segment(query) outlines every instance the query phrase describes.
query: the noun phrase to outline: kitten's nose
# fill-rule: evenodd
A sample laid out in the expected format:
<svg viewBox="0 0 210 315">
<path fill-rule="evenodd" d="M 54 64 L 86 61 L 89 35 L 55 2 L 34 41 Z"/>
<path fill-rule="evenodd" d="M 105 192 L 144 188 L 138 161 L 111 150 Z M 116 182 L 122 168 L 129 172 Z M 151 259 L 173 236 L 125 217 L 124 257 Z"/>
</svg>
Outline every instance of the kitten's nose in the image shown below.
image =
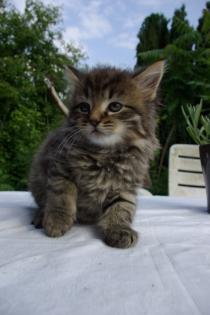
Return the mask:
<svg viewBox="0 0 210 315">
<path fill-rule="evenodd" d="M 91 119 L 90 122 L 95 128 L 99 123 L 100 121 L 96 119 Z"/>
</svg>

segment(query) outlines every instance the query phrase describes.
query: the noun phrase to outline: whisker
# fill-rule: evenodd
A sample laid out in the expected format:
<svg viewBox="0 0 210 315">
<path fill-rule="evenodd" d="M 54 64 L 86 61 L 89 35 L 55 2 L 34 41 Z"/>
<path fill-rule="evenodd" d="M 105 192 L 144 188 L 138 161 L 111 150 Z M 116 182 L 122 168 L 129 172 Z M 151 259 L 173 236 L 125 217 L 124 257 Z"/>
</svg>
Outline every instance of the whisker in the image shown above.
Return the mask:
<svg viewBox="0 0 210 315">
<path fill-rule="evenodd" d="M 67 139 L 63 145 L 63 146 L 59 153 L 61 153 L 65 146 L 69 145 L 69 142 L 74 140 L 76 135 L 81 132 L 80 131 L 80 130 L 76 131 L 75 130 L 74 134 L 72 134 L 68 137 L 67 138 Z"/>
<path fill-rule="evenodd" d="M 69 133 L 66 134 L 64 138 L 63 138 L 61 142 L 58 146 L 56 150 L 57 152 L 61 152 L 60 151 L 68 138 L 68 137 L 72 135 L 73 134 L 69 132 Z"/>
<path fill-rule="evenodd" d="M 78 135 L 80 136 L 72 140 L 72 142 L 71 142 L 69 147 L 69 142 L 68 144 L 69 148 L 68 146 L 68 150 L 71 150 L 76 143 L 81 139 L 81 134 Z"/>
<path fill-rule="evenodd" d="M 59 154 L 61 154 L 65 145 L 69 142 L 67 141 L 71 141 L 69 140 L 74 137 L 79 131 L 78 127 L 77 129 L 76 127 L 73 131 L 72 133 L 72 130 L 68 133 L 67 134 L 61 142 L 56 150 L 56 155 Z"/>
</svg>

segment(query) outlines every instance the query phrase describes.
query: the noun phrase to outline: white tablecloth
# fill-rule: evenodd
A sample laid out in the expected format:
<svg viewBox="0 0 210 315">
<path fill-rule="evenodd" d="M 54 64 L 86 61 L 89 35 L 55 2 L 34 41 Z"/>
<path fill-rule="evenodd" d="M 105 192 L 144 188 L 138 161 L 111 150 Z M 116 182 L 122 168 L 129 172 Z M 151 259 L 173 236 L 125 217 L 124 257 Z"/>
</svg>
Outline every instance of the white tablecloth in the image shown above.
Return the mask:
<svg viewBox="0 0 210 315">
<path fill-rule="evenodd" d="M 64 237 L 55 239 L 45 236 L 42 230 L 35 229 L 30 223 L 33 211 L 34 204 L 30 195 L 24 192 L 0 192 L 0 315 L 7 315 L 124 315 L 139 315 L 143 314 L 156 315 L 179 315 L 210 314 L 210 216 L 206 211 L 205 200 L 199 200 L 163 197 L 140 197 L 134 225 L 141 236 L 136 248 L 124 250 L 111 248 L 105 245 L 98 236 L 93 226 L 75 226 Z"/>
</svg>

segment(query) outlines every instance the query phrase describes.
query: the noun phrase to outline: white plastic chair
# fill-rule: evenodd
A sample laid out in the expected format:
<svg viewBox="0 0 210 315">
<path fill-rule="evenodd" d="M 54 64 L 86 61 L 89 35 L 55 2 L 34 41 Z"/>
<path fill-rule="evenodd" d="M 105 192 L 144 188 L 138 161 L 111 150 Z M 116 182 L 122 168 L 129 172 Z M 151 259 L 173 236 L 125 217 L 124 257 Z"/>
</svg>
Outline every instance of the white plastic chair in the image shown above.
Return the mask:
<svg viewBox="0 0 210 315">
<path fill-rule="evenodd" d="M 149 191 L 145 189 L 141 188 L 139 189 L 138 190 L 138 195 L 141 196 L 152 196 L 152 193 Z"/>
<path fill-rule="evenodd" d="M 176 144 L 171 146 L 169 156 L 169 196 L 181 196 L 202 197 L 206 197 L 206 194 L 204 180 L 202 172 L 200 159 L 199 154 L 199 145 Z"/>
</svg>

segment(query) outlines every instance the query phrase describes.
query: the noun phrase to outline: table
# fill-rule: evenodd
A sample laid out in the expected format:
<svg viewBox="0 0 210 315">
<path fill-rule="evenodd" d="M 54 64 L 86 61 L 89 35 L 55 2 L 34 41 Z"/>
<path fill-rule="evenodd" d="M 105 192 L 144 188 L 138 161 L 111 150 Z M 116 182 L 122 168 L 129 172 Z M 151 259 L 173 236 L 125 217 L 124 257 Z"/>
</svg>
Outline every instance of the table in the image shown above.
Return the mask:
<svg viewBox="0 0 210 315">
<path fill-rule="evenodd" d="M 143 314 L 160 315 L 179 315 L 210 314 L 210 216 L 206 211 L 206 201 L 201 199 L 178 198 L 153 196 L 138 198 L 138 205 L 134 225 L 135 229 L 140 233 L 140 239 L 136 247 L 129 249 L 116 249 L 106 246 L 98 236 L 93 226 L 84 226 L 76 225 L 64 237 L 55 239 L 47 237 L 42 230 L 35 229 L 30 223 L 35 206 L 31 196 L 28 192 L 0 192 L 0 315 L 7 315 L 96 315 L 139 315 Z"/>
</svg>

